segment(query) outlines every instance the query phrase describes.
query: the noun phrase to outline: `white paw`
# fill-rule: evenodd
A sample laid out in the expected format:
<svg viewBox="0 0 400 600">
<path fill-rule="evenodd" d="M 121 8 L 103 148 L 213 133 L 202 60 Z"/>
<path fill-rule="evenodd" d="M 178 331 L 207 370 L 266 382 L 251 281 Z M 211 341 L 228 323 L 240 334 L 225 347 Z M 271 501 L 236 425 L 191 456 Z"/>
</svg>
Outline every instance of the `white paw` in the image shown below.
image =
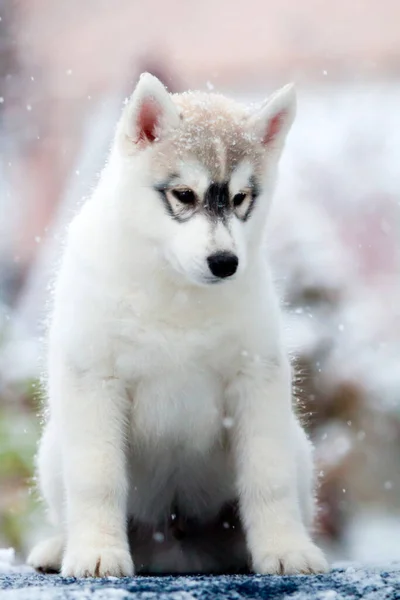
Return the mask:
<svg viewBox="0 0 400 600">
<path fill-rule="evenodd" d="M 132 576 L 134 572 L 133 562 L 129 551 L 123 547 L 115 546 L 107 546 L 102 548 L 101 545 L 92 545 L 81 544 L 83 545 L 68 548 L 63 561 L 61 574 L 65 577 L 105 577 L 112 576 L 119 577 Z"/>
<path fill-rule="evenodd" d="M 45 540 L 37 544 L 30 553 L 27 560 L 28 565 L 40 571 L 47 572 L 60 571 L 64 545 L 64 537 L 60 535 Z"/>
<path fill-rule="evenodd" d="M 256 573 L 261 574 L 275 574 L 286 575 L 326 573 L 329 569 L 328 564 L 321 550 L 311 542 L 306 542 L 300 546 L 297 544 L 289 545 L 283 549 L 272 549 L 268 552 L 258 559 L 253 561 L 253 568 Z"/>
</svg>

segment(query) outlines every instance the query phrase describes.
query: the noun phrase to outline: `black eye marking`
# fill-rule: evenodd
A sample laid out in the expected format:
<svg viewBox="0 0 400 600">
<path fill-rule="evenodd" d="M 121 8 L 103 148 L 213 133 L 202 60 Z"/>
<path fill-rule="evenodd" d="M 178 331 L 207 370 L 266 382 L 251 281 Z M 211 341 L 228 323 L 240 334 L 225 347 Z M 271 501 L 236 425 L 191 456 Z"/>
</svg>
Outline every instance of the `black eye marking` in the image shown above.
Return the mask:
<svg viewBox="0 0 400 600">
<path fill-rule="evenodd" d="M 165 209 L 169 216 L 178 222 L 184 222 L 184 218 L 177 214 L 175 214 L 167 197 L 167 191 L 170 189 L 173 182 L 179 176 L 176 174 L 172 174 L 168 179 L 154 186 L 154 190 L 158 193 L 163 203 Z"/>
<path fill-rule="evenodd" d="M 260 193 L 260 189 L 258 184 L 254 176 L 251 176 L 250 181 L 250 186 L 252 197 L 252 198 L 256 198 Z"/>
<path fill-rule="evenodd" d="M 171 174 L 168 178 L 155 185 L 153 189 L 158 193 L 163 203 L 165 209 L 169 216 L 177 222 L 182 223 L 188 220 L 193 213 L 197 202 L 196 194 L 188 188 L 174 189 L 174 184 L 177 185 L 178 174 Z M 182 206 L 180 209 L 176 206 L 171 204 L 171 195 L 181 202 Z"/>
<path fill-rule="evenodd" d="M 184 204 L 193 205 L 196 201 L 196 197 L 193 191 L 189 189 L 176 189 L 172 190 L 172 195 L 180 202 Z"/>
<path fill-rule="evenodd" d="M 225 221 L 227 216 L 232 210 L 232 203 L 234 208 L 238 208 L 245 199 L 248 194 L 241 192 L 235 195 L 231 201 L 228 182 L 212 182 L 204 195 L 204 209 L 211 217 Z M 197 198 L 195 193 L 189 189 L 173 189 L 173 182 L 178 176 L 174 174 L 167 180 L 153 187 L 159 194 L 162 200 L 167 213 L 176 221 L 181 223 L 186 221 L 194 211 L 178 214 L 173 209 L 167 196 L 168 189 L 172 195 L 188 209 L 197 203 Z M 260 191 L 259 186 L 255 178 L 251 177 L 249 184 L 251 200 L 245 214 L 241 216 L 236 216 L 243 222 L 247 221 L 251 214 Z"/>
<path fill-rule="evenodd" d="M 215 218 L 224 218 L 230 207 L 229 187 L 227 182 L 216 183 L 218 182 L 212 182 L 206 192 L 204 198 L 204 207 L 209 214 Z"/>
<path fill-rule="evenodd" d="M 247 195 L 246 193 L 237 193 L 233 198 L 233 203 L 234 207 L 238 207 L 242 204 L 245 199 Z"/>
<path fill-rule="evenodd" d="M 165 209 L 168 214 L 174 219 L 179 221 L 179 220 L 174 213 L 168 200 L 166 192 L 168 188 L 167 184 L 161 184 L 154 186 L 155 192 L 156 190 L 159 194 L 162 200 Z"/>
<path fill-rule="evenodd" d="M 252 212 L 255 205 L 256 200 L 260 193 L 259 185 L 253 175 L 250 179 L 249 186 L 250 188 L 251 200 L 248 207 L 246 212 L 245 213 L 242 217 L 238 217 L 244 222 L 248 220 L 251 215 Z"/>
</svg>

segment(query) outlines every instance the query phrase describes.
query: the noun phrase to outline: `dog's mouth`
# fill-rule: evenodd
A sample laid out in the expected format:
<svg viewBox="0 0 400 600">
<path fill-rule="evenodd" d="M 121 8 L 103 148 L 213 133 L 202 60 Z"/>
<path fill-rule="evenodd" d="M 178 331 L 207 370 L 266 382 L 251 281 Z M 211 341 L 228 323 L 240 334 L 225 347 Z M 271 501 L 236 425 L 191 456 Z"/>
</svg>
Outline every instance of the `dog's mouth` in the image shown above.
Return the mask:
<svg viewBox="0 0 400 600">
<path fill-rule="evenodd" d="M 210 275 L 211 276 L 206 276 L 204 277 L 202 282 L 206 285 L 217 285 L 229 282 L 229 281 L 233 281 L 236 277 L 235 275 L 230 275 L 232 276 L 222 278 Z"/>
</svg>

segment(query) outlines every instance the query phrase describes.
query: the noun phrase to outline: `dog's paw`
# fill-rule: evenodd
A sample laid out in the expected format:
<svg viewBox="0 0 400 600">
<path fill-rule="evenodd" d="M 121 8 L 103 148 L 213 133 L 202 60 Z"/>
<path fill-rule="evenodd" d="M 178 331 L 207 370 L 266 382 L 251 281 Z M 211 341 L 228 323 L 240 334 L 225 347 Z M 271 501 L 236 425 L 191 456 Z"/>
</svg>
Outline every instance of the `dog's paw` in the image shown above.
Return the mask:
<svg viewBox="0 0 400 600">
<path fill-rule="evenodd" d="M 255 572 L 259 574 L 271 574 L 289 575 L 326 573 L 329 569 L 328 564 L 321 550 L 311 542 L 307 542 L 300 546 L 296 545 L 290 546 L 289 544 L 286 549 L 275 549 L 265 553 L 261 558 L 253 561 L 253 567 Z"/>
<path fill-rule="evenodd" d="M 60 572 L 64 546 L 64 538 L 60 534 L 59 536 L 55 536 L 38 543 L 33 549 L 29 555 L 27 561 L 28 565 L 39 571 L 46 572 Z"/>
<path fill-rule="evenodd" d="M 65 577 L 105 577 L 112 576 L 119 577 L 132 576 L 134 572 L 133 562 L 129 551 L 122 547 L 114 546 L 101 547 L 100 545 L 88 545 L 82 544 L 81 546 L 68 548 L 63 561 L 61 574 Z"/>
</svg>

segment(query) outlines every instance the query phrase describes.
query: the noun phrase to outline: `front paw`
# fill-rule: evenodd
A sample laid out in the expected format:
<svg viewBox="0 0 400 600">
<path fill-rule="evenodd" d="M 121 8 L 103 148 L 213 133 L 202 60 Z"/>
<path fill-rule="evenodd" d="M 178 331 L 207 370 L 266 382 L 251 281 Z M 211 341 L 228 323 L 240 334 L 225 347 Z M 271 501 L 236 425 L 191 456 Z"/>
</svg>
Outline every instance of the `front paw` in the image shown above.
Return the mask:
<svg viewBox="0 0 400 600">
<path fill-rule="evenodd" d="M 101 547 L 101 545 L 90 544 L 90 545 L 83 544 L 80 546 L 74 546 L 67 549 L 62 565 L 61 573 L 65 577 L 106 577 L 110 576 L 121 577 L 132 576 L 134 572 L 133 562 L 129 551 L 122 547 L 118 546 L 111 546 Z"/>
<path fill-rule="evenodd" d="M 278 548 L 272 548 L 261 556 L 253 559 L 253 569 L 256 573 L 265 575 L 268 574 L 292 575 L 301 574 L 311 574 L 324 573 L 329 570 L 328 564 L 321 550 L 309 540 L 301 543 L 288 543 Z"/>
<path fill-rule="evenodd" d="M 27 564 L 39 571 L 46 572 L 59 572 L 61 566 L 64 544 L 64 539 L 62 535 L 54 536 L 39 543 L 33 548 L 27 560 Z"/>
</svg>

